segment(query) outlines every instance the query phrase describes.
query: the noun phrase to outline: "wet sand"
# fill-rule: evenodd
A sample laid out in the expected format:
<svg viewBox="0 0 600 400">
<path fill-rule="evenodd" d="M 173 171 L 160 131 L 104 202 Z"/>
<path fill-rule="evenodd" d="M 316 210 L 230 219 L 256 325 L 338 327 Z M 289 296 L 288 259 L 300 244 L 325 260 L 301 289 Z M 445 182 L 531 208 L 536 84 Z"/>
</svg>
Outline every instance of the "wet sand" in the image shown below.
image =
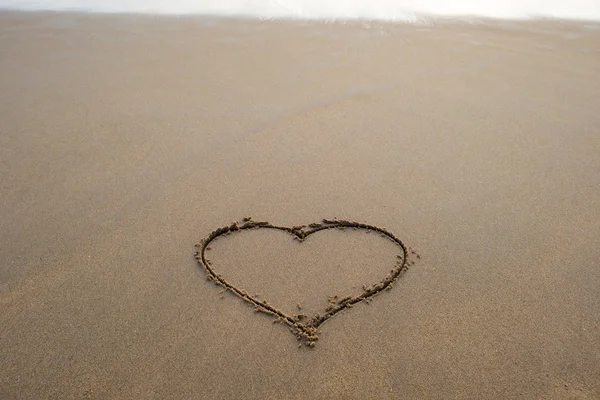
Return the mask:
<svg viewBox="0 0 600 400">
<path fill-rule="evenodd" d="M 600 78 L 600 24 L 582 22 L 492 22 L 419 25 L 368 23 L 269 22 L 189 17 L 115 16 L 2 12 L 0 16 L 0 372 L 0 398 L 183 398 L 222 399 L 387 398 L 599 399 L 600 395 L 600 216 Z M 385 228 L 422 256 L 389 290 L 334 316 L 320 327 L 315 348 L 300 346 L 288 328 L 212 284 L 194 258 L 195 245 L 214 230 L 246 216 L 288 227 L 339 217 Z M 260 231 L 220 239 L 213 249 L 214 263 L 237 282 L 291 313 L 299 301 L 312 312 L 327 304 L 326 294 L 346 294 L 392 267 L 397 248 L 353 232 L 317 233 L 304 243 L 283 243 L 286 237 Z"/>
</svg>

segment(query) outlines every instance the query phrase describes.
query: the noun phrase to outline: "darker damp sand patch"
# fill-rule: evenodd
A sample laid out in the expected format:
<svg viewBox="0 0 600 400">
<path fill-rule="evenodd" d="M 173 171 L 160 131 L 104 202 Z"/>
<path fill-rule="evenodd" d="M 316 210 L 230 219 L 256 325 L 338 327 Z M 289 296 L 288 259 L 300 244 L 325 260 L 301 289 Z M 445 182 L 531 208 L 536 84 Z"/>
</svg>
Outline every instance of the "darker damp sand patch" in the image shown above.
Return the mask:
<svg viewBox="0 0 600 400">
<path fill-rule="evenodd" d="M 371 298 L 385 290 L 390 290 L 395 282 L 415 261 L 408 261 L 411 255 L 421 256 L 414 250 L 406 247 L 401 240 L 384 228 L 352 221 L 333 219 L 323 219 L 321 223 L 314 223 L 289 227 L 278 226 L 265 222 L 254 221 L 249 217 L 244 217 L 242 223 L 235 222 L 230 225 L 214 230 L 205 238 L 195 245 L 201 249 L 195 253 L 195 258 L 207 273 L 207 279 L 224 288 L 220 293 L 230 291 L 252 305 L 257 313 L 262 313 L 275 317 L 273 323 L 282 323 L 288 325 L 298 339 L 303 341 L 306 346 L 313 347 L 318 339 L 318 328 L 328 319 L 362 301 L 368 304 Z M 271 304 L 254 296 L 249 295 L 246 290 L 236 287 L 213 269 L 211 262 L 206 256 L 206 252 L 211 250 L 209 245 L 212 241 L 221 236 L 226 236 L 232 233 L 252 229 L 270 229 L 284 231 L 294 236 L 296 240 L 303 242 L 305 238 L 314 233 L 329 229 L 337 229 L 344 230 L 348 228 L 364 230 L 368 233 L 373 231 L 392 241 L 400 248 L 401 252 L 394 267 L 382 281 L 371 285 L 363 285 L 360 295 L 343 297 L 333 296 L 328 297 L 328 304 L 323 314 L 317 314 L 311 318 L 299 312 L 302 308 L 301 304 L 297 305 L 299 313 L 290 316 Z"/>
</svg>

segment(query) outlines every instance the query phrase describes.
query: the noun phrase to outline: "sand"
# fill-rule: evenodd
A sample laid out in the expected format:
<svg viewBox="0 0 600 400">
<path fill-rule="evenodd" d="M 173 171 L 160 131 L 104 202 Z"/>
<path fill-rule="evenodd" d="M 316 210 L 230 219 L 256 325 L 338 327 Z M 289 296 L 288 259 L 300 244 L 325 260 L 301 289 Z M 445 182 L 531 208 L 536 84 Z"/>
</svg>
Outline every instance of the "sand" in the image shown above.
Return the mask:
<svg viewBox="0 0 600 400">
<path fill-rule="evenodd" d="M 0 399 L 20 398 L 380 399 L 600 399 L 600 135 L 600 51 L 600 24 L 584 22 L 451 21 L 430 25 L 232 20 L 208 18 L 2 12 L 0 22 Z M 320 326 L 315 348 L 301 346 L 288 327 L 214 285 L 194 257 L 195 245 L 214 230 L 246 217 L 290 227 L 338 217 L 384 228 L 422 256 L 390 289 L 335 316 Z M 339 231 L 313 234 L 303 244 L 292 241 L 288 233 L 255 231 L 221 238 L 214 248 L 214 267 L 258 296 L 292 312 L 298 300 L 313 313 L 327 304 L 326 294 L 345 295 L 392 268 L 398 251 L 384 238 Z"/>
</svg>

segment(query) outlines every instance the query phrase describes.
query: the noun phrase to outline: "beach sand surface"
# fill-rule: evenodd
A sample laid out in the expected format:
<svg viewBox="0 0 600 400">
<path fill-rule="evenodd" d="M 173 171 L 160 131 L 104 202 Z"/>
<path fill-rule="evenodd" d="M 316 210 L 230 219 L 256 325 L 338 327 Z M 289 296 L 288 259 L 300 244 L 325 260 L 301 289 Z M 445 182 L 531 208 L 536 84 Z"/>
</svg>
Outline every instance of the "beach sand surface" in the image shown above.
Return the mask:
<svg viewBox="0 0 600 400">
<path fill-rule="evenodd" d="M 242 20 L 210 18 L 1 12 L 0 29 L 0 398 L 189 399 L 600 399 L 600 259 L 600 24 L 591 22 L 441 21 L 435 24 L 338 23 Z M 338 217 L 386 228 L 422 256 L 391 289 L 324 322 L 315 348 L 302 347 L 289 329 L 208 281 L 204 269 L 194 260 L 195 244 L 216 229 L 248 216 L 286 227 Z M 259 230 L 221 237 L 210 252 L 216 268 L 233 281 L 292 314 L 300 301 L 309 312 L 320 312 L 330 295 L 350 293 L 383 277 L 393 265 L 399 248 L 380 236 L 351 231 L 318 232 L 299 244 L 288 233 Z"/>
</svg>

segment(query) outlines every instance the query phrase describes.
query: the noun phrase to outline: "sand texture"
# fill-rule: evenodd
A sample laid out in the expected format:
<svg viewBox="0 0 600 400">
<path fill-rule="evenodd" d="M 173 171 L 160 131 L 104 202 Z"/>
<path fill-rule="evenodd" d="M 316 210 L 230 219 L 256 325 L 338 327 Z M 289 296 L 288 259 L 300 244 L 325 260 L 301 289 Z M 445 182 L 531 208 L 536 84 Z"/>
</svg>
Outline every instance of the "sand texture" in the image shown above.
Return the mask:
<svg viewBox="0 0 600 400">
<path fill-rule="evenodd" d="M 78 399 L 600 399 L 600 24 L 583 22 L 492 22 L 425 25 L 264 21 L 205 18 L 2 12 L 0 20 L 0 399 Z M 214 283 L 195 246 L 214 231 L 247 217 L 291 230 L 251 229 L 220 235 L 207 252 L 213 271 L 253 298 L 272 306 L 295 322 L 314 320 L 397 273 L 393 287 L 343 309 L 318 326 L 318 340 L 295 337 L 292 324 Z M 348 227 L 299 235 L 324 218 L 353 221 L 380 228 L 402 242 L 415 264 L 404 271 L 403 247 L 380 231 Z"/>
</svg>

